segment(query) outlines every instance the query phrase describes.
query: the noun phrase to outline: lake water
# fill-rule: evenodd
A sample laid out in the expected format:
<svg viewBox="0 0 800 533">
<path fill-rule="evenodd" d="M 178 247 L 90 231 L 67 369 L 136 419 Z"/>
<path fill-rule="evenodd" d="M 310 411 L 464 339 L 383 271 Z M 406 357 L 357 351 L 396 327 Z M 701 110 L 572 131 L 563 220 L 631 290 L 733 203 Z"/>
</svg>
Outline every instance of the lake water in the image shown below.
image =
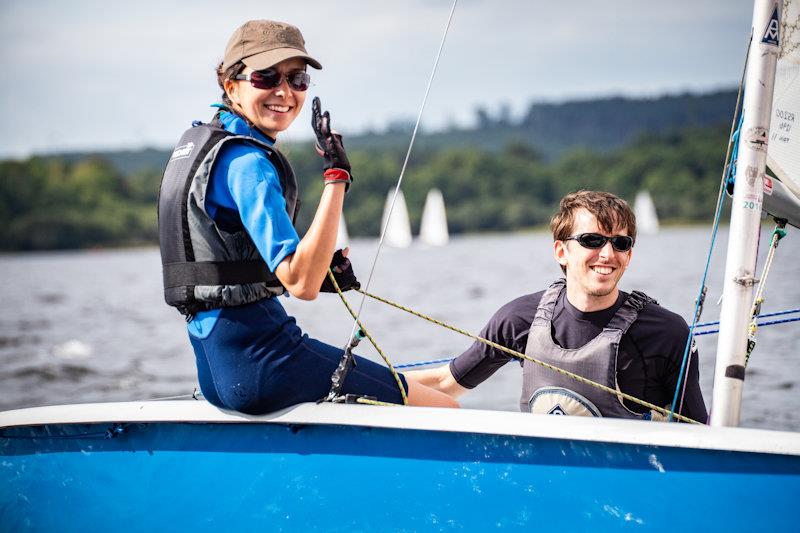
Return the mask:
<svg viewBox="0 0 800 533">
<path fill-rule="evenodd" d="M 80 402 L 139 400 L 192 393 L 196 385 L 194 358 L 180 314 L 163 304 L 159 254 L 156 248 L 122 250 L 0 255 L 0 270 L 4 278 L 3 305 L 0 311 L 0 409 Z M 433 249 L 418 245 L 403 250 L 383 248 L 370 291 L 477 334 L 496 308 L 522 294 L 542 289 L 561 273 L 552 257 L 551 235 L 543 232 L 455 237 L 448 246 Z M 760 328 L 745 382 L 742 426 L 800 430 L 800 322 Z M 620 286 L 625 290 L 641 289 L 688 320 L 703 270 L 710 234 L 709 228 L 669 228 L 654 236 L 642 236 L 636 244 L 633 260 Z M 394 364 L 455 356 L 469 346 L 471 340 L 369 299 L 362 310 L 364 324 Z M 336 295 L 325 294 L 312 303 L 285 297 L 282 302 L 309 334 L 334 345 L 343 345 L 349 337 L 353 321 Z M 800 307 L 800 233 L 792 230 L 782 242 L 766 290 L 764 313 Z M 512 362 L 462 400 L 463 407 L 516 410 L 521 384 L 520 366 Z M 701 321 L 717 320 L 727 233 L 722 229 L 712 265 L 706 308 Z M 711 400 L 716 334 L 699 337 L 702 388 L 708 405 Z M 351 259 L 364 283 L 378 240 L 364 239 L 351 242 Z M 377 361 L 378 356 L 365 340 L 357 351 Z M 770 230 L 764 229 L 759 265 L 760 270 Z M 361 295 L 348 292 L 351 303 L 357 307 Z"/>
</svg>

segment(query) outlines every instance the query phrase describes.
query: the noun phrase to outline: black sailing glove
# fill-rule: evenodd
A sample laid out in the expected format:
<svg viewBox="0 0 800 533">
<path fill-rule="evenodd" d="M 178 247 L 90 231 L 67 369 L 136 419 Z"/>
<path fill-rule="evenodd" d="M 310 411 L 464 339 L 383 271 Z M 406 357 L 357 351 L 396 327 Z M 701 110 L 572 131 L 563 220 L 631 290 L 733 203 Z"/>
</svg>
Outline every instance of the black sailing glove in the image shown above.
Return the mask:
<svg viewBox="0 0 800 533">
<path fill-rule="evenodd" d="M 334 253 L 330 267 L 334 274 L 334 277 L 342 292 L 352 289 L 360 289 L 360 284 L 354 274 L 351 263 L 347 257 L 345 257 L 341 249 Z M 327 273 L 319 292 L 324 292 L 335 293 L 336 290 Z"/>
<path fill-rule="evenodd" d="M 341 135 L 330 129 L 330 116 L 328 111 L 321 113 L 321 104 L 318 97 L 314 97 L 312 104 L 312 127 L 316 136 L 316 150 L 324 159 L 324 183 L 345 182 L 347 191 L 352 181 L 351 167 L 344 148 Z"/>
</svg>

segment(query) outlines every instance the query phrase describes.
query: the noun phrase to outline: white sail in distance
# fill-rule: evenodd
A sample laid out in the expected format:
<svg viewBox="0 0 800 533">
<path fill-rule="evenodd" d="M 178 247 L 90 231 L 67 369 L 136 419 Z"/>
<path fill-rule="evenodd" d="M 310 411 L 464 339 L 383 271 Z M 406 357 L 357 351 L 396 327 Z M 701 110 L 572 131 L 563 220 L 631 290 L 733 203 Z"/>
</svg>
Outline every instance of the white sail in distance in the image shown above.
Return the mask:
<svg viewBox="0 0 800 533">
<path fill-rule="evenodd" d="M 655 206 L 651 196 L 648 191 L 642 189 L 637 195 L 634 202 L 634 211 L 636 218 L 636 225 L 637 233 L 642 234 L 657 234 L 660 228 Z"/>
<path fill-rule="evenodd" d="M 422 214 L 419 237 L 423 243 L 433 246 L 442 246 L 448 243 L 449 239 L 449 233 L 447 225 L 445 206 L 441 190 L 433 188 L 428 193 Z"/>
<path fill-rule="evenodd" d="M 391 219 L 389 216 L 394 191 L 393 190 L 388 193 L 381 222 L 381 234 L 384 235 L 384 244 L 397 248 L 405 248 L 409 247 L 412 241 L 412 237 L 409 217 L 405 200 L 402 191 L 398 191 L 394 207 L 391 213 Z"/>
<path fill-rule="evenodd" d="M 800 199 L 800 0 L 783 0 L 780 29 L 780 46 L 776 70 L 771 123 L 768 150 L 767 165 L 796 197 Z"/>
</svg>

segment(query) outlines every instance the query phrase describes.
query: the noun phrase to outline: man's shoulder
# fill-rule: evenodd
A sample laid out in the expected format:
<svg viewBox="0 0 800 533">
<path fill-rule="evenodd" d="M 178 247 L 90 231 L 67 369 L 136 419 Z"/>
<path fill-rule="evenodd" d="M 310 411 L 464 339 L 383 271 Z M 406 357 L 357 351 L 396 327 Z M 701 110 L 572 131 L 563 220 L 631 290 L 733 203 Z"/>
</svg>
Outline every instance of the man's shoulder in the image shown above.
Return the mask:
<svg viewBox="0 0 800 533">
<path fill-rule="evenodd" d="M 523 316 L 527 317 L 529 314 L 532 321 L 542 297 L 545 291 L 540 291 L 535 293 L 526 294 L 513 299 L 502 306 L 498 310 L 495 314 L 495 317 L 508 317 Z"/>
<path fill-rule="evenodd" d="M 640 312 L 638 317 L 632 328 L 632 333 L 638 333 L 642 334 L 668 337 L 677 336 L 685 338 L 688 332 L 688 326 L 685 320 L 678 314 L 667 309 L 651 299 Z"/>
<path fill-rule="evenodd" d="M 491 335 L 497 338 L 514 337 L 529 330 L 537 311 L 543 292 L 527 294 L 513 299 L 496 310 L 484 328 L 484 333 Z"/>
</svg>

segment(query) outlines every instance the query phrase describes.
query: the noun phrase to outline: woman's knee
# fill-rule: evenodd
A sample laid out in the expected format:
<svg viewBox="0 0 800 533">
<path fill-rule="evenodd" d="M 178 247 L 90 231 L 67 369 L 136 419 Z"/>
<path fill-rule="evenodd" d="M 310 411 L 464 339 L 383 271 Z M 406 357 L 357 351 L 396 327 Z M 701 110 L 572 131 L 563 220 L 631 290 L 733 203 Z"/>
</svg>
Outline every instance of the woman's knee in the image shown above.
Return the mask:
<svg viewBox="0 0 800 533">
<path fill-rule="evenodd" d="M 270 411 L 269 408 L 261 397 L 248 387 L 240 383 L 223 386 L 217 385 L 216 389 L 223 408 L 253 415 L 263 414 Z"/>
</svg>

